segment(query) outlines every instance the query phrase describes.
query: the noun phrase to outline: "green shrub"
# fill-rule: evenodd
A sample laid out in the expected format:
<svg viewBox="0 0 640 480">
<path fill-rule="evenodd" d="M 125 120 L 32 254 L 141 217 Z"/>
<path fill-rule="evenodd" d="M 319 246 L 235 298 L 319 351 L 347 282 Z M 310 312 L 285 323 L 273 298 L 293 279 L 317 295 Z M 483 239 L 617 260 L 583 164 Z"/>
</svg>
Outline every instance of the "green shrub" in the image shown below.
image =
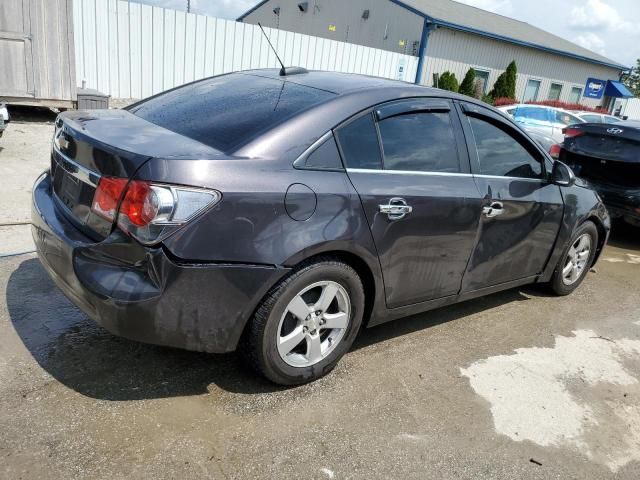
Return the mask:
<svg viewBox="0 0 640 480">
<path fill-rule="evenodd" d="M 459 86 L 458 80 L 456 79 L 455 74 L 447 71 L 440 75 L 438 85 L 440 89 L 446 90 L 454 92 L 458 92 Z"/>
<path fill-rule="evenodd" d="M 516 94 L 516 83 L 517 69 L 515 61 L 512 61 L 507 68 L 508 69 L 498 77 L 489 95 L 494 98 L 515 98 Z"/>
<path fill-rule="evenodd" d="M 462 94 L 470 96 L 474 96 L 475 72 L 474 68 L 470 68 L 466 74 L 459 88 L 458 92 Z"/>
</svg>

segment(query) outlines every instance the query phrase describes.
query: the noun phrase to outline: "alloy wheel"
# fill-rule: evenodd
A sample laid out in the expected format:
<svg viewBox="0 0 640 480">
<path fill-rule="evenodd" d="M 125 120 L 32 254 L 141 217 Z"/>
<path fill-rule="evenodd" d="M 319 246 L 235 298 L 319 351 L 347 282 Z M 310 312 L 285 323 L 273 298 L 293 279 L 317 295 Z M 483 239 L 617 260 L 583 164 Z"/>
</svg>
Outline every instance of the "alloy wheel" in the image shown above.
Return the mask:
<svg viewBox="0 0 640 480">
<path fill-rule="evenodd" d="M 343 338 L 350 322 L 351 308 L 351 301 L 345 288 L 338 283 L 331 281 L 321 281 L 308 286 L 298 293 L 288 304 L 280 320 L 277 332 L 277 349 L 282 360 L 289 365 L 296 367 L 309 367 L 323 360 L 333 351 Z"/>
<path fill-rule="evenodd" d="M 568 286 L 573 284 L 580 279 L 587 267 L 590 257 L 592 246 L 592 239 L 590 235 L 585 233 L 577 238 L 571 246 L 567 255 L 566 261 L 562 271 L 562 275 L 563 283 Z"/>
</svg>

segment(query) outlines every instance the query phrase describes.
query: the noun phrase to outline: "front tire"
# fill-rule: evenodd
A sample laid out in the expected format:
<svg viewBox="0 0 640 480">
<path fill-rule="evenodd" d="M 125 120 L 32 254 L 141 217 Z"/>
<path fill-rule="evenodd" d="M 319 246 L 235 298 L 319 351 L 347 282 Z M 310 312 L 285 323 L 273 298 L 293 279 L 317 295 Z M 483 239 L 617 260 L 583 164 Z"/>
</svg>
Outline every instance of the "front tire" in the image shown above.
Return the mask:
<svg viewBox="0 0 640 480">
<path fill-rule="evenodd" d="M 561 296 L 567 295 L 571 293 L 581 284 L 592 265 L 596 254 L 598 243 L 598 230 L 594 223 L 590 221 L 586 221 L 576 229 L 567 247 L 563 253 L 557 265 L 551 280 L 550 285 L 554 293 Z"/>
<path fill-rule="evenodd" d="M 259 306 L 245 332 L 242 348 L 250 366 L 275 383 L 283 385 L 297 385 L 315 380 L 329 373 L 351 346 L 359 330 L 363 319 L 365 296 L 361 279 L 352 267 L 332 258 L 320 258 L 313 262 L 302 265 L 272 289 Z"/>
</svg>

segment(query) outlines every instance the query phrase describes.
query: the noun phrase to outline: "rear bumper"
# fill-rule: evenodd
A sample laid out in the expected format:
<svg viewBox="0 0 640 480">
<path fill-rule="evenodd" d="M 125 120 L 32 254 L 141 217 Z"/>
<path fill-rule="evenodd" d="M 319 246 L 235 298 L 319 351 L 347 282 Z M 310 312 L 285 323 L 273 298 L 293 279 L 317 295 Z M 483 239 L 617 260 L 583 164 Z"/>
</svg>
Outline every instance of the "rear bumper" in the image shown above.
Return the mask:
<svg viewBox="0 0 640 480">
<path fill-rule="evenodd" d="M 640 191 L 633 189 L 626 190 L 622 188 L 617 188 L 613 186 L 592 184 L 593 188 L 599 193 L 612 218 L 622 218 L 628 221 L 637 223 L 640 222 Z"/>
<path fill-rule="evenodd" d="M 66 296 L 92 319 L 114 334 L 142 342 L 221 354 L 235 349 L 246 323 L 258 303 L 272 285 L 289 270 L 270 266 L 183 263 L 168 256 L 162 248 L 145 248 L 122 233 L 115 232 L 102 242 L 97 243 L 85 236 L 67 220 L 51 195 L 50 178 L 46 173 L 34 185 L 32 211 L 32 231 L 38 254 L 44 268 Z"/>
</svg>

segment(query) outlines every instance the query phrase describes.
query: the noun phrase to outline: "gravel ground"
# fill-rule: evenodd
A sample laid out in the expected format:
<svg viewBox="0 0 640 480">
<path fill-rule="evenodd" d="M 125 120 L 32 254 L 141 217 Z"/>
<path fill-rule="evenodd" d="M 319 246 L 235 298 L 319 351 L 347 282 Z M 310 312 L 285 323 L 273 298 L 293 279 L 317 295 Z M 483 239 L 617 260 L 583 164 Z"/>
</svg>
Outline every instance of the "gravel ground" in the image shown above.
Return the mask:
<svg viewBox="0 0 640 480">
<path fill-rule="evenodd" d="M 0 139 L 0 177 L 3 183 L 2 193 L 3 206 L 0 210 L 0 256 L 21 252 L 31 251 L 35 248 L 31 238 L 29 225 L 23 225 L 30 221 L 31 189 L 35 180 L 49 165 L 49 151 L 54 129 L 55 114 L 47 109 L 21 108 L 11 108 L 12 120 L 4 134 Z"/>
<path fill-rule="evenodd" d="M 443 479 L 640 478 L 640 237 L 637 230 L 619 227 L 600 264 L 575 294 L 562 298 L 548 296 L 541 288 L 516 289 L 366 330 L 332 374 L 310 385 L 287 389 L 275 387 L 245 370 L 235 355 L 214 356 L 140 344 L 112 336 L 83 315 L 53 285 L 33 254 L 0 259 L 0 478 L 211 478 L 220 479 L 277 478 L 358 479 L 387 478 Z M 0 166 L 5 183 L 2 222 L 23 221 L 29 218 L 29 192 L 32 182 L 46 166 L 52 125 L 47 121 L 14 121 L 0 141 Z M 0 239 L 4 254 L 11 235 L 14 249 L 26 248 L 29 234 L 25 227 L 2 227 Z"/>
</svg>

